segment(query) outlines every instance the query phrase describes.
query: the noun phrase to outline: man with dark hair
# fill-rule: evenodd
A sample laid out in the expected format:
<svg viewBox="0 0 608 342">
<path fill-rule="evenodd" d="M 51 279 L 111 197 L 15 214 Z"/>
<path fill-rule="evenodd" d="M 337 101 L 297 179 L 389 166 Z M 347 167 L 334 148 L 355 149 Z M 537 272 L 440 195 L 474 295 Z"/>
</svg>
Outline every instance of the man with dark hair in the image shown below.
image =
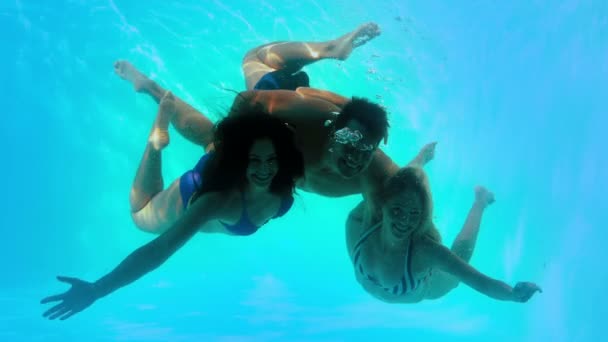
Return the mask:
<svg viewBox="0 0 608 342">
<path fill-rule="evenodd" d="M 380 35 L 379 27 L 373 23 L 367 23 L 344 35 L 326 42 L 277 42 L 264 45 L 250 50 L 243 59 L 243 69 L 248 90 L 237 94 L 229 115 L 239 115 L 254 106 L 261 106 L 263 110 L 280 118 L 294 129 L 298 146 L 303 154 L 305 162 L 305 177 L 297 184 L 300 189 L 330 197 L 337 197 L 361 193 L 374 206 L 377 193 L 388 176 L 394 174 L 400 168 L 378 148 L 380 141 L 387 141 L 389 124 L 386 111 L 381 106 L 366 99 L 354 97 L 349 99 L 334 93 L 309 87 L 309 76 L 300 68 L 323 59 L 347 59 L 353 50 Z M 208 149 L 212 140 L 212 122 L 196 109 L 175 97 L 176 114 L 170 123 L 187 139 Z M 134 85 L 136 91 L 146 93 L 158 101 L 167 91 L 144 75 L 128 62 L 119 60 L 115 65 L 115 71 L 120 77 L 129 81 Z"/>
<path fill-rule="evenodd" d="M 262 105 L 265 111 L 282 119 L 285 123 L 294 128 L 298 146 L 303 154 L 305 162 L 305 177 L 299 180 L 298 187 L 303 190 L 330 197 L 338 197 L 361 193 L 373 203 L 377 193 L 388 176 L 395 173 L 399 168 L 393 161 L 378 148 L 379 144 L 387 139 L 389 124 L 386 111 L 381 106 L 366 99 L 354 97 L 350 100 L 332 92 L 309 88 L 299 87 L 295 91 L 281 90 L 260 91 L 256 90 L 242 92 L 236 97 L 231 110 L 231 115 L 237 115 L 251 106 Z"/>
<path fill-rule="evenodd" d="M 387 137 L 389 127 L 387 114 L 384 108 L 364 98 L 354 97 L 344 105 L 340 113 L 336 118 L 335 123 L 335 128 L 338 129 L 345 127 L 350 119 L 357 120 L 370 130 L 370 134 L 373 138 L 378 140 Z"/>
</svg>

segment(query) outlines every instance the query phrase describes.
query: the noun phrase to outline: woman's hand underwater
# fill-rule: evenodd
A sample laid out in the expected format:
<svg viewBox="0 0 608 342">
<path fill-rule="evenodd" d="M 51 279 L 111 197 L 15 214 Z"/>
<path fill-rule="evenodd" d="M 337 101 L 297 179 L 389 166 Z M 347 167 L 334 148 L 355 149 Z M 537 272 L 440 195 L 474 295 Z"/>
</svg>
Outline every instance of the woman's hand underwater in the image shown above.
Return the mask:
<svg viewBox="0 0 608 342">
<path fill-rule="evenodd" d="M 59 301 L 62 301 L 45 312 L 44 312 L 43 316 L 52 320 L 59 318 L 60 320 L 64 320 L 92 305 L 97 299 L 95 284 L 75 278 L 60 276 L 56 278 L 62 282 L 70 284 L 71 288 L 67 291 L 61 294 L 47 297 L 41 300 L 41 304 Z"/>
<path fill-rule="evenodd" d="M 513 301 L 518 302 L 524 303 L 528 301 L 537 291 L 542 293 L 542 289 L 537 285 L 533 283 L 529 282 L 520 282 L 515 285 L 512 292 L 513 296 Z"/>
</svg>

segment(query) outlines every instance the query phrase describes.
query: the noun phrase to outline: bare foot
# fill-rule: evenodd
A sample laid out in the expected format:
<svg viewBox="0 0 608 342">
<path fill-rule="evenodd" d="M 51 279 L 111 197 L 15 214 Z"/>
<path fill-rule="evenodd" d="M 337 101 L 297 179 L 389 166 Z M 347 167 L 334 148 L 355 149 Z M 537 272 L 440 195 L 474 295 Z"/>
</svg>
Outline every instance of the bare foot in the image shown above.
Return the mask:
<svg viewBox="0 0 608 342">
<path fill-rule="evenodd" d="M 495 199 L 494 194 L 484 187 L 482 186 L 476 186 L 475 189 L 475 200 L 476 202 L 481 204 L 485 207 L 495 202 Z"/>
<path fill-rule="evenodd" d="M 353 49 L 363 45 L 377 36 L 381 33 L 379 26 L 372 22 L 361 25 L 353 31 L 335 40 L 333 44 L 329 47 L 330 51 L 330 57 L 334 57 L 343 60 L 347 59 L 351 53 Z"/>
<path fill-rule="evenodd" d="M 154 127 L 150 135 L 149 140 L 155 150 L 161 150 L 168 146 L 170 139 L 169 140 L 168 128 L 170 121 L 176 112 L 175 103 L 175 98 L 171 92 L 167 92 L 161 99 L 159 104 L 159 108 Z"/>
<path fill-rule="evenodd" d="M 144 90 L 144 89 L 150 81 L 147 77 L 138 70 L 130 62 L 123 60 L 119 60 L 114 63 L 114 70 L 117 75 L 123 79 L 128 81 L 132 83 L 134 87 L 135 91 L 140 92 Z"/>
<path fill-rule="evenodd" d="M 380 35 L 381 31 L 378 25 L 372 22 L 370 22 L 361 26 L 355 30 L 352 34 L 352 44 L 353 48 L 355 48 L 363 45 L 374 38 Z"/>
</svg>

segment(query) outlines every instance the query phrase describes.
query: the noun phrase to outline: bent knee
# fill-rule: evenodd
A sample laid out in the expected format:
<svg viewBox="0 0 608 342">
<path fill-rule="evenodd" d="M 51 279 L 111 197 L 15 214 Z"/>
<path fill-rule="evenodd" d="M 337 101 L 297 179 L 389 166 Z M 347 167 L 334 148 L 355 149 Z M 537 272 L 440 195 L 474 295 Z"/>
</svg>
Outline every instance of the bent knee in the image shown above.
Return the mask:
<svg viewBox="0 0 608 342">
<path fill-rule="evenodd" d="M 132 213 L 140 211 L 144 209 L 147 204 L 149 204 L 151 197 L 141 193 L 138 188 L 132 187 L 129 196 L 130 209 Z"/>
</svg>

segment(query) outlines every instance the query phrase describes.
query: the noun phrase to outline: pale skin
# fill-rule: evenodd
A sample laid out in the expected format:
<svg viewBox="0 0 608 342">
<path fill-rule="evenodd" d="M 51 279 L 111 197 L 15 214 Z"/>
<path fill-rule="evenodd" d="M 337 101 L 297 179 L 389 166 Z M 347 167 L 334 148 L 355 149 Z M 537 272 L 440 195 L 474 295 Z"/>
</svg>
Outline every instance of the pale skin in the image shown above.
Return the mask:
<svg viewBox="0 0 608 342">
<path fill-rule="evenodd" d="M 435 229 L 430 217 L 419 217 L 417 209 L 421 207 L 420 198 L 414 193 L 405 192 L 384 201 L 382 209 L 382 221 L 380 229 L 369 236 L 362 245 L 359 259 L 366 272 L 388 287 L 399 283 L 404 275 L 405 265 L 405 251 L 411 240 L 410 258 L 413 278 L 423 280 L 419 288 L 413 291 L 397 295 L 386 291 L 355 270 L 356 279 L 368 293 L 383 301 L 393 303 L 415 303 L 427 299 L 435 299 L 446 295 L 461 282 L 494 299 L 519 302 L 525 302 L 536 292 L 541 290 L 536 284 L 525 282 L 519 283 L 514 287 L 481 273 L 469 264 L 475 247 L 483 214 L 486 207 L 495 201 L 493 194 L 483 187 L 476 187 L 475 192 L 475 200 L 469 212 L 464 225 L 450 249 L 425 235 L 416 232 L 423 227 Z M 354 262 L 354 249 L 362 234 L 378 221 L 372 219 L 362 202 L 350 213 L 346 226 L 346 234 L 347 248 L 352 262 Z M 421 167 L 432 158 L 434 146 L 427 145 L 419 155 L 423 155 L 408 166 Z"/>
<path fill-rule="evenodd" d="M 263 45 L 249 51 L 245 56 L 242 63 L 242 67 L 245 77 L 247 90 L 252 90 L 259 80 L 267 73 L 285 69 L 294 72 L 309 64 L 325 59 L 329 59 L 346 60 L 355 48 L 363 45 L 380 34 L 380 28 L 374 23 L 367 23 L 360 26 L 354 30 L 332 40 L 324 42 L 275 42 Z"/>
<path fill-rule="evenodd" d="M 284 90 L 260 91 L 249 90 L 241 93 L 236 97 L 230 114 L 238 113 L 240 108 L 260 104 L 272 115 L 276 115 L 289 125 L 295 129 L 298 147 L 303 153 L 305 164 L 305 176 L 297 182 L 298 188 L 330 197 L 336 197 L 362 193 L 367 197 L 375 195 L 375 191 L 386 177 L 398 170 L 398 166 L 378 148 L 369 156 L 352 152 L 348 155 L 352 162 L 359 165 L 359 172 L 346 178 L 336 167 L 344 158 L 342 147 L 333 143 L 331 138 L 332 128 L 324 126 L 327 120 L 332 120 L 349 99 L 328 91 L 300 87 L 296 91 Z M 333 40 L 325 42 L 284 42 L 268 44 L 249 51 L 242 62 L 248 90 L 266 73 L 283 68 L 287 68 L 296 70 L 308 64 L 324 59 L 347 59 L 353 50 L 380 34 L 377 24 L 370 23 L 362 25 L 353 31 Z M 212 122 L 204 115 L 177 97 L 174 97 L 174 113 L 169 120 L 180 134 L 207 150 L 212 149 Z M 122 78 L 132 83 L 136 91 L 148 94 L 159 103 L 167 91 L 144 75 L 127 61 L 119 61 L 115 63 L 115 72 Z M 154 208 L 154 212 L 171 212 L 167 200 L 159 201 L 160 205 Z M 361 130 L 365 134 L 364 130 L 358 122 L 351 122 L 346 126 Z M 160 187 L 156 185 L 143 192 L 154 193 Z M 136 211 L 142 204 L 132 206 Z M 372 141 L 365 141 L 376 145 L 380 142 Z M 180 214 L 173 214 L 174 218 Z"/>
<path fill-rule="evenodd" d="M 366 43 L 380 34 L 378 26 L 373 23 L 367 23 L 348 33 L 336 39 L 325 42 L 288 42 L 272 43 L 253 49 L 246 54 L 242 65 L 247 84 L 255 84 L 265 73 L 284 68 L 298 68 L 325 59 L 347 59 L 353 49 Z M 212 133 L 213 123 L 202 113 L 179 98 L 175 96 L 175 114 L 171 119 L 171 123 L 185 138 L 207 149 L 212 140 Z M 127 61 L 120 60 L 114 63 L 114 70 L 117 75 L 131 83 L 136 91 L 147 94 L 159 103 L 167 91 L 157 83 L 147 77 Z M 299 89 L 297 98 L 311 99 L 317 98 L 321 101 L 310 106 L 323 112 L 325 119 L 334 117 L 329 113 L 338 110 L 348 100 L 342 96 L 325 91 L 309 88 Z M 273 96 L 260 98 L 269 106 L 277 102 L 289 102 L 295 98 L 284 91 L 280 91 Z M 251 90 L 254 86 L 247 86 L 247 90 Z"/>
<path fill-rule="evenodd" d="M 249 156 L 250 162 L 247 171 L 248 186 L 244 189 L 234 189 L 218 193 L 204 193 L 186 212 L 181 209 L 183 205 L 179 196 L 179 180 L 165 190 L 161 173 L 161 151 L 170 143 L 167 128 L 169 122 L 186 138 L 208 150 L 212 149 L 212 123 L 208 118 L 143 75 L 128 62 L 120 61 L 115 64 L 115 70 L 118 75 L 132 83 L 136 91 L 147 93 L 159 103 L 159 110 L 150 134 L 131 192 L 130 201 L 134 218 L 146 210 L 156 216 L 151 221 L 159 221 L 153 226 L 144 229 L 161 234 L 157 238 L 135 251 L 110 273 L 93 283 L 74 278 L 58 277 L 60 281 L 70 284 L 71 288 L 65 293 L 44 298 L 41 303 L 59 302 L 43 314 L 50 319 L 66 319 L 88 307 L 96 300 L 138 279 L 161 265 L 199 231 L 210 233 L 217 232 L 229 234 L 219 222 L 234 224 L 240 219 L 243 211 L 242 193 L 244 193 L 250 221 L 255 225 L 261 225 L 276 214 L 282 199 L 268 192 L 270 181 L 276 172 L 272 142 L 263 140 L 254 142 Z M 304 65 L 323 58 L 346 59 L 354 48 L 363 44 L 378 34 L 368 30 L 374 27 L 368 25 L 328 43 L 303 43 L 320 50 L 318 55 L 304 58 Z M 334 117 L 332 113 L 347 100 L 327 92 L 303 89 L 297 93 L 298 97 L 312 100 L 312 105 L 325 119 Z M 280 56 L 286 44 L 266 49 Z M 293 106 L 295 112 L 305 113 L 307 111 L 298 108 L 301 104 L 297 101 Z M 300 57 L 285 55 L 285 63 Z M 326 156 L 315 156 L 311 159 L 318 162 Z M 278 93 L 279 102 L 289 100 Z M 284 51 L 297 51 L 295 43 L 294 48 Z M 274 103 L 262 103 L 267 106 Z M 318 139 L 314 145 L 319 145 Z"/>
</svg>

